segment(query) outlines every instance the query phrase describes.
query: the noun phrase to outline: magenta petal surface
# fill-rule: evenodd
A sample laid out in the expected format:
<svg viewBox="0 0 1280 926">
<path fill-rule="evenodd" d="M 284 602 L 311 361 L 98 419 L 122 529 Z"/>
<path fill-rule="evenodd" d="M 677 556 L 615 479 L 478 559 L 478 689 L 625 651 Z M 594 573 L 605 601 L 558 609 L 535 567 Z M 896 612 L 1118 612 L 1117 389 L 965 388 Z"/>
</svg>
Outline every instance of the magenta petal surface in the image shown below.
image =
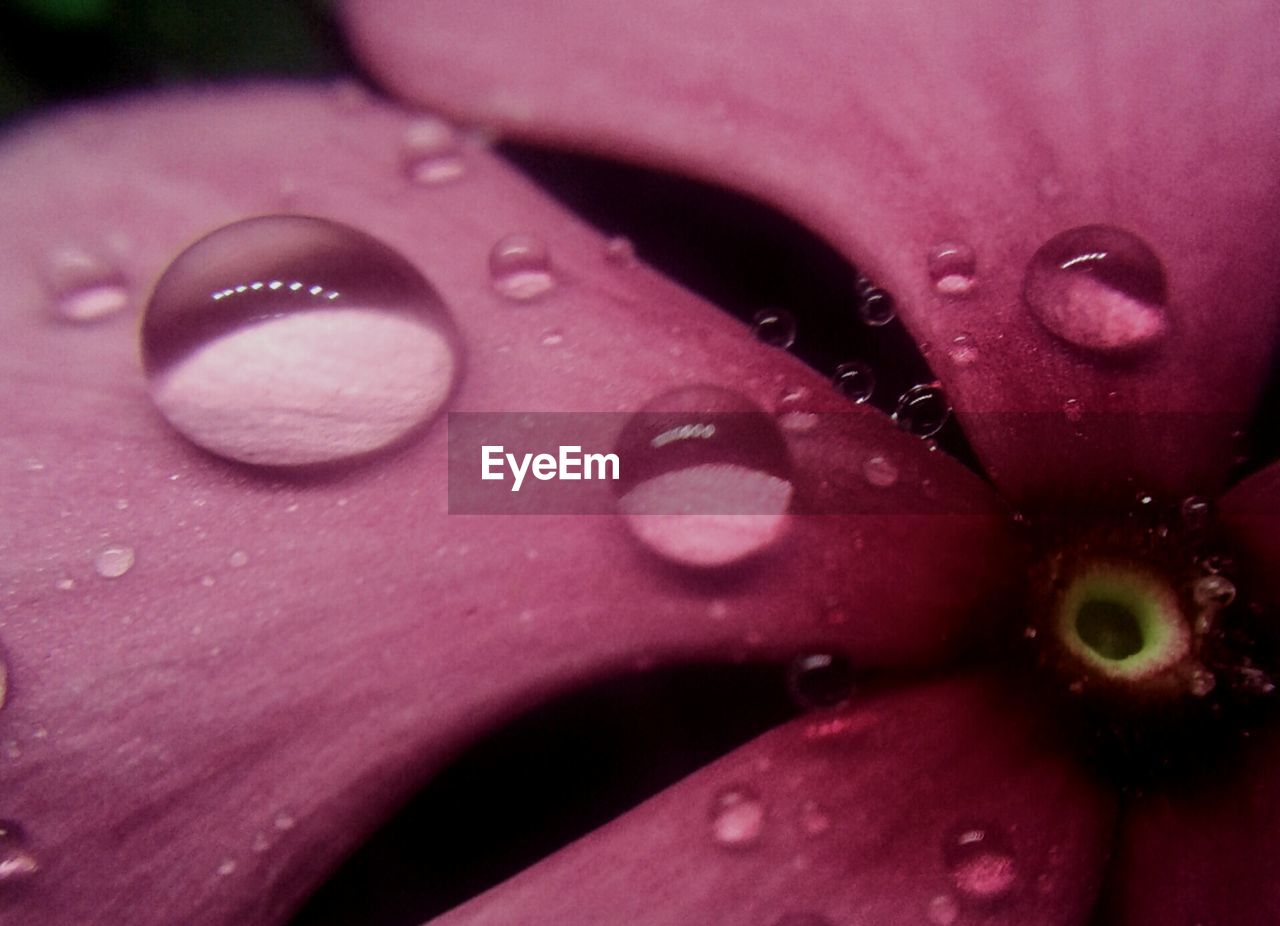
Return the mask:
<svg viewBox="0 0 1280 926">
<path fill-rule="evenodd" d="M 787 355 L 756 343 L 742 326 L 645 269 L 605 261 L 605 242 L 472 141 L 464 141 L 465 174 L 437 187 L 411 184 L 399 169 L 403 137 L 415 114 L 373 102 L 352 87 L 247 87 L 121 102 L 31 122 L 0 145 L 0 300 L 5 320 L 0 401 L 0 646 L 9 669 L 7 702 L 0 714 L 0 816 L 22 823 L 42 871 L 1 899 L 5 921 L 61 925 L 278 923 L 340 857 L 451 754 L 503 719 L 592 676 L 670 660 L 784 655 L 816 643 L 842 647 L 861 666 L 925 665 L 949 658 L 981 629 L 1014 559 L 998 499 L 969 472 L 901 435 L 881 416 L 866 409 L 791 449 L 805 477 L 876 514 L 809 515 L 748 574 L 713 583 L 660 567 L 611 516 L 460 516 L 447 513 L 446 430 L 440 420 L 399 452 L 321 479 L 294 479 L 227 463 L 197 450 L 171 430 L 149 402 L 136 343 L 140 302 L 168 262 L 198 235 L 251 214 L 297 212 L 344 221 L 389 243 L 428 276 L 454 312 L 467 365 L 449 411 L 631 411 L 664 389 L 699 381 L 729 386 L 769 409 L 783 391 L 810 390 L 818 407 L 837 407 L 822 380 Z M 40 273 L 48 251 L 70 242 L 106 242 L 131 293 L 128 308 L 90 324 L 52 318 Z M 511 231 L 538 233 L 550 250 L 561 285 L 536 304 L 514 306 L 491 288 L 486 264 L 492 243 Z M 897 486 L 881 490 L 860 477 L 870 449 L 897 459 Z M 132 550 L 132 567 L 103 569 L 94 559 L 120 545 Z"/>
<path fill-rule="evenodd" d="M 935 6 L 814 0 L 784 8 L 764 0 L 700 3 L 648 0 L 619 7 L 591 2 L 483 3 L 349 0 L 346 13 L 355 45 L 369 67 L 396 93 L 512 135 L 675 169 L 749 192 L 803 221 L 891 290 L 913 335 L 931 346 L 930 361 L 950 391 L 969 437 L 1000 487 L 1020 502 L 1098 494 L 1129 476 L 1146 491 L 1174 494 L 1217 489 L 1228 467 L 1228 434 L 1247 417 L 1275 342 L 1280 202 L 1280 96 L 1270 36 L 1280 30 L 1280 10 L 1258 0 L 1161 6 L 1069 4 L 1028 14 L 1018 4 L 970 2 Z M 1142 237 L 1164 264 L 1168 287 L 1168 334 L 1153 353 L 1121 363 L 1071 349 L 1041 326 L 1021 302 L 1024 269 L 1041 244 L 1066 229 L 1101 223 Z M 944 241 L 968 245 L 976 257 L 975 286 L 965 299 L 937 292 L 928 270 L 928 254 Z"/>
<path fill-rule="evenodd" d="M 1050 732 L 1016 709 L 997 686 L 971 679 L 930 684 L 872 697 L 847 712 L 811 715 L 766 734 L 544 862 L 434 922 L 444 924 L 591 924 L 786 923 L 803 914 L 826 917 L 819 922 L 912 926 L 925 923 L 1039 924 L 1053 926 L 1088 922 L 1111 835 L 1113 800 L 1059 751 Z M 954 844 L 971 848 L 986 842 L 987 856 L 958 857 Z"/>
</svg>

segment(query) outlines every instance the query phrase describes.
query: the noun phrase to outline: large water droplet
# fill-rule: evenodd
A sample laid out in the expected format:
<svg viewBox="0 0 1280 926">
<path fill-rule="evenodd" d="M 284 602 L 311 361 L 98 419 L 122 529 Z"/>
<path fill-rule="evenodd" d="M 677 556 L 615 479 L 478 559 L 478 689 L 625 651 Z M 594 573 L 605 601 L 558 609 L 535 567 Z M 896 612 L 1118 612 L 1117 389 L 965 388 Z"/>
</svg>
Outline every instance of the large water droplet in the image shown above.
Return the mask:
<svg viewBox="0 0 1280 926">
<path fill-rule="evenodd" d="M 1168 333 L 1165 272 L 1159 259 L 1145 241 L 1119 228 L 1097 225 L 1077 228 L 1057 235 L 1039 249 L 1027 266 L 1022 295 L 1027 308 L 1050 332 L 1080 349 L 1103 354 L 1131 354 L 1158 344 Z"/>
<path fill-rule="evenodd" d="M 949 419 L 951 408 L 938 382 L 913 386 L 900 397 L 893 415 L 894 419 L 903 430 L 921 438 L 931 437 L 940 431 Z"/>
<path fill-rule="evenodd" d="M 802 655 L 793 660 L 788 668 L 787 685 L 791 696 L 800 707 L 807 710 L 834 709 L 848 703 L 853 691 L 854 681 L 854 671 L 848 659 L 837 653 L 822 652 Z"/>
<path fill-rule="evenodd" d="M 969 899 L 980 901 L 994 901 L 1008 894 L 1015 884 L 1018 874 L 1016 862 L 1008 835 L 1002 830 L 992 826 L 968 824 L 952 828 L 944 839 L 943 858 L 957 891 Z"/>
<path fill-rule="evenodd" d="M 466 164 L 459 147 L 455 131 L 448 123 L 433 117 L 424 117 L 415 121 L 406 128 L 402 141 L 401 164 L 406 177 L 416 183 L 427 185 L 433 185 L 460 178 L 466 171 Z"/>
<path fill-rule="evenodd" d="M 935 291 L 944 296 L 959 297 L 968 295 L 974 287 L 976 268 L 976 258 L 972 248 L 963 243 L 947 242 L 935 246 L 928 254 L 927 263 L 928 272 Z"/>
<path fill-rule="evenodd" d="M 529 234 L 513 234 L 500 239 L 492 248 L 489 258 L 489 269 L 493 288 L 502 295 L 515 301 L 530 301 L 551 291 L 556 286 L 556 279 L 547 249 L 541 240 Z"/>
<path fill-rule="evenodd" d="M 219 455 L 244 462 L 280 466 L 311 465 L 355 457 L 390 446 L 434 418 L 449 396 L 460 367 L 460 346 L 449 314 L 437 293 L 405 258 L 365 233 L 328 220 L 297 216 L 269 216 L 233 223 L 201 239 L 179 255 L 162 276 L 147 310 L 142 331 L 144 359 L 153 399 L 169 422 L 189 440 Z"/>
<path fill-rule="evenodd" d="M 869 400 L 874 392 L 875 378 L 873 371 L 867 364 L 854 361 L 840 364 L 835 370 L 834 383 L 839 392 L 856 403 L 861 404 Z"/>
<path fill-rule="evenodd" d="M 768 307 L 757 312 L 753 319 L 753 330 L 756 337 L 763 343 L 786 350 L 794 344 L 796 336 L 796 323 L 794 317 L 786 310 Z"/>
<path fill-rule="evenodd" d="M 111 546 L 101 551 L 95 558 L 95 570 L 100 577 L 112 579 L 118 578 L 126 574 L 133 567 L 135 560 L 135 551 L 129 546 Z"/>
<path fill-rule="evenodd" d="M 892 297 L 883 290 L 872 286 L 865 289 L 860 295 L 858 307 L 859 316 L 865 324 L 874 327 L 881 327 L 890 323 L 896 318 L 896 306 Z"/>
<path fill-rule="evenodd" d="M 617 446 L 622 477 L 616 484 L 619 508 L 633 534 L 652 551 L 681 565 L 711 567 L 732 564 L 768 548 L 785 533 L 793 491 L 790 462 L 784 439 L 772 418 L 743 396 L 714 386 L 682 388 L 658 397 L 634 415 L 624 428 Z"/>
<path fill-rule="evenodd" d="M 25 832 L 19 824 L 8 820 L 0 820 L 0 884 L 10 883 L 23 880 L 37 873 L 40 865 L 30 850 Z"/>
<path fill-rule="evenodd" d="M 128 304 L 129 294 L 127 279 L 116 261 L 107 255 L 73 247 L 59 248 L 48 255 L 44 269 L 44 279 L 50 295 L 49 305 L 53 315 L 62 320 L 72 322 L 89 322 L 105 318 L 118 312 Z"/>
<path fill-rule="evenodd" d="M 713 799 L 709 815 L 712 839 L 719 845 L 730 848 L 747 848 L 758 841 L 763 830 L 766 813 L 764 803 L 756 792 L 746 787 L 735 786 L 720 790 Z"/>
</svg>

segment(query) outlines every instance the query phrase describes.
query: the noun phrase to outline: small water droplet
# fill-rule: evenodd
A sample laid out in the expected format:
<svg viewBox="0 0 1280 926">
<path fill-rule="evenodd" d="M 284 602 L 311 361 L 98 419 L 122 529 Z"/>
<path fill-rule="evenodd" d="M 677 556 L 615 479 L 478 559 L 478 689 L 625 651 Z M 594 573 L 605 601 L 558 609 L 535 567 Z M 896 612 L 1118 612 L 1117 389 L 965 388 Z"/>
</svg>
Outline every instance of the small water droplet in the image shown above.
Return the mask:
<svg viewBox="0 0 1280 926">
<path fill-rule="evenodd" d="M 863 473 L 869 484 L 879 488 L 886 488 L 896 484 L 899 472 L 897 466 L 886 456 L 876 453 L 865 460 L 863 466 Z"/>
<path fill-rule="evenodd" d="M 43 276 L 50 296 L 50 310 L 54 316 L 64 321 L 82 323 L 106 318 L 117 313 L 127 305 L 129 300 L 128 281 L 115 260 L 102 254 L 67 246 L 51 252 L 46 259 Z"/>
<path fill-rule="evenodd" d="M 544 347 L 552 347 L 560 345 L 564 340 L 563 332 L 559 329 L 550 329 L 543 333 L 540 342 Z"/>
<path fill-rule="evenodd" d="M 953 926 L 959 918 L 959 907 L 954 897 L 948 894 L 941 894 L 932 898 L 928 904 L 927 915 L 930 922 L 936 926 Z"/>
<path fill-rule="evenodd" d="M 28 458 L 23 461 L 23 469 L 28 472 L 41 472 L 45 470 L 45 464 L 37 458 Z"/>
<path fill-rule="evenodd" d="M 39 872 L 39 864 L 30 850 L 28 840 L 22 827 L 15 822 L 8 820 L 0 820 L 0 884 L 19 882 Z"/>
<path fill-rule="evenodd" d="M 975 338 L 970 333 L 960 333 L 953 338 L 947 350 L 948 355 L 953 362 L 959 366 L 970 366 L 978 360 L 979 354 Z"/>
<path fill-rule="evenodd" d="M 217 874 L 221 877 L 227 877 L 234 873 L 238 867 L 236 861 L 231 859 L 224 859 L 219 865 L 217 869 Z"/>
<path fill-rule="evenodd" d="M 963 243 L 947 242 L 935 246 L 928 254 L 927 263 L 928 272 L 935 291 L 941 295 L 953 297 L 967 296 L 974 288 L 976 268 L 976 258 L 972 248 Z"/>
<path fill-rule="evenodd" d="M 493 247 L 489 256 L 489 271 L 493 287 L 498 293 L 514 301 L 530 301 L 550 292 L 556 285 L 556 279 L 548 252 L 542 241 L 532 235 L 518 233 L 503 237 Z"/>
<path fill-rule="evenodd" d="M 1188 496 L 1181 502 L 1179 512 L 1183 528 L 1189 532 L 1200 532 L 1206 530 L 1211 524 L 1213 517 L 1213 508 L 1211 500 L 1202 496 Z"/>
<path fill-rule="evenodd" d="M 871 367 L 864 363 L 854 361 L 840 364 L 835 370 L 834 385 L 841 394 L 859 404 L 867 402 L 873 394 L 875 385 L 875 377 Z"/>
<path fill-rule="evenodd" d="M 784 439 L 775 421 L 744 396 L 717 387 L 703 386 L 676 390 L 654 399 L 627 421 L 616 449 L 622 463 L 620 480 L 614 484 L 621 513 L 634 536 L 653 552 L 686 566 L 713 567 L 738 562 L 771 546 L 785 533 L 793 491 L 790 462 Z"/>
<path fill-rule="evenodd" d="M 405 258 L 361 231 L 327 220 L 298 216 L 268 216 L 236 222 L 201 239 L 178 256 L 161 277 L 146 312 L 142 332 L 143 352 L 152 398 L 171 425 L 190 440 L 215 454 L 248 463 L 279 466 L 306 466 L 353 458 L 390 446 L 433 419 L 448 398 L 460 365 L 457 335 L 441 298 Z"/>
<path fill-rule="evenodd" d="M 794 344 L 796 337 L 796 323 L 794 317 L 786 310 L 768 307 L 757 312 L 753 319 L 753 331 L 758 340 L 768 345 L 782 349 L 790 348 Z"/>
<path fill-rule="evenodd" d="M 630 239 L 624 236 L 615 236 L 608 239 L 605 245 L 604 252 L 605 259 L 608 263 L 618 266 L 633 266 L 636 261 L 636 253 L 634 245 Z"/>
<path fill-rule="evenodd" d="M 1077 228 L 1059 234 L 1042 246 L 1030 260 L 1025 274 L 1022 299 L 1035 318 L 1054 335 L 1083 350 L 1105 354 L 1129 354 L 1152 347 L 1166 337 L 1170 328 L 1165 309 L 1166 285 L 1163 264 L 1148 245 L 1133 234 L 1114 227 L 1097 225 Z"/>
<path fill-rule="evenodd" d="M 901 429 L 919 438 L 928 438 L 938 433 L 945 425 L 951 415 L 951 408 L 939 383 L 935 382 L 911 387 L 899 398 L 893 417 Z"/>
<path fill-rule="evenodd" d="M 1135 501 L 1139 506 L 1148 507 L 1154 503 L 1154 496 L 1148 492 L 1139 490 L 1135 495 Z"/>
<path fill-rule="evenodd" d="M 245 566 L 249 561 L 249 556 L 244 550 L 238 550 L 231 553 L 228 558 L 228 564 L 233 568 L 240 568 Z"/>
<path fill-rule="evenodd" d="M 809 836 L 817 836 L 826 832 L 831 826 L 830 816 L 820 804 L 812 800 L 805 800 L 800 807 L 799 820 L 801 831 Z"/>
<path fill-rule="evenodd" d="M 95 558 L 95 570 L 100 577 L 112 579 L 119 578 L 127 573 L 135 563 L 135 551 L 129 546 L 111 546 L 101 551 Z"/>
<path fill-rule="evenodd" d="M 1062 404 L 1062 409 L 1064 416 L 1068 422 L 1075 424 L 1080 422 L 1084 415 L 1084 409 L 1082 404 L 1077 398 L 1069 398 Z"/>
<path fill-rule="evenodd" d="M 1202 666 L 1198 666 L 1189 673 L 1188 688 L 1191 694 L 1196 697 L 1204 697 L 1213 691 L 1216 685 L 1216 679 L 1213 673 Z"/>
<path fill-rule="evenodd" d="M 871 287 L 859 296 L 858 310 L 859 316 L 864 323 L 873 327 L 882 327 L 893 321 L 896 317 L 896 306 L 892 297 L 885 291 L 875 287 Z"/>
<path fill-rule="evenodd" d="M 417 184 L 434 185 L 457 179 L 466 173 L 466 164 L 458 144 L 455 131 L 448 123 L 433 117 L 423 117 L 410 124 L 404 132 L 401 148 L 401 165 L 406 177 Z"/>
<path fill-rule="evenodd" d="M 951 828 L 943 843 L 943 858 L 957 891 L 969 899 L 988 902 L 1006 896 L 1014 886 L 1018 875 L 1017 866 L 1008 835 L 1002 830 L 993 826 L 968 824 Z"/>
<path fill-rule="evenodd" d="M 273 821 L 273 825 L 275 829 L 282 832 L 292 830 L 297 822 L 292 815 L 282 812 L 276 815 Z"/>
<path fill-rule="evenodd" d="M 792 660 L 787 673 L 787 687 L 794 701 L 802 708 L 808 710 L 834 709 L 847 704 L 852 695 L 854 684 L 854 671 L 847 658 L 837 653 L 821 652 L 801 655 Z"/>
<path fill-rule="evenodd" d="M 1233 572 L 1235 564 L 1229 556 L 1219 553 L 1204 553 L 1197 558 L 1197 563 L 1203 573 L 1210 575 L 1219 575 Z"/>
<path fill-rule="evenodd" d="M 763 830 L 765 818 L 765 807 L 757 792 L 745 787 L 735 786 L 720 790 L 713 799 L 710 812 L 711 835 L 714 841 L 721 846 L 738 849 L 750 847 L 758 841 Z"/>
<path fill-rule="evenodd" d="M 1219 609 L 1227 607 L 1234 601 L 1236 594 L 1236 585 L 1224 575 L 1216 574 L 1199 577 L 1193 584 L 1193 596 L 1196 603 L 1202 607 L 1208 607 Z"/>
</svg>

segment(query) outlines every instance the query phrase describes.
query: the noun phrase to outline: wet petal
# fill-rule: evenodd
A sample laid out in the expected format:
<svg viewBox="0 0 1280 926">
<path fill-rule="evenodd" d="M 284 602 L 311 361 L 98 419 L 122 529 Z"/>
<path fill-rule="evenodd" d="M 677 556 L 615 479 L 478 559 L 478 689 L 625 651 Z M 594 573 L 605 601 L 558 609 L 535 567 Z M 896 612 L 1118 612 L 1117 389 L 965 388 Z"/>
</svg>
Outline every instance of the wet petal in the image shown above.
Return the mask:
<svg viewBox="0 0 1280 926">
<path fill-rule="evenodd" d="M 878 696 L 847 712 L 798 720 L 757 739 L 590 836 L 433 923 L 484 924 L 527 922 L 533 910 L 539 923 L 685 924 L 698 922 L 785 923 L 806 914 L 832 923 L 945 924 L 979 921 L 991 924 L 1065 924 L 1086 923 L 1102 876 L 1114 811 L 1113 799 L 1066 759 L 1048 731 L 1012 706 L 1000 688 L 971 680 L 933 684 Z"/>
<path fill-rule="evenodd" d="M 899 434 L 874 413 L 861 410 L 791 443 L 791 455 L 811 497 L 842 511 L 796 518 L 789 535 L 748 569 L 710 579 L 666 567 L 638 546 L 614 516 L 472 516 L 448 514 L 446 429 L 441 419 L 391 455 L 305 478 L 228 463 L 197 450 L 172 430 L 148 400 L 137 340 L 137 307 L 168 262 L 198 235 L 247 216 L 283 211 L 335 218 L 386 241 L 430 278 L 457 320 L 466 368 L 448 411 L 631 411 L 660 391 L 692 382 L 721 383 L 770 408 L 782 390 L 811 392 L 817 409 L 843 407 L 816 375 L 646 269 L 606 262 L 604 238 L 568 216 L 473 141 L 459 139 L 462 172 L 420 185 L 402 170 L 404 138 L 422 128 L 412 115 L 341 90 L 273 87 L 140 99 L 30 123 L 0 147 L 3 338 L 0 464 L 0 643 L 8 668 L 8 698 L 0 717 L 0 816 L 24 824 L 42 871 L 1 901 L 16 922 L 67 923 L 275 922 L 404 795 L 464 744 L 537 700 L 618 667 L 704 656 L 727 660 L 826 642 L 864 665 L 924 664 L 950 657 L 983 626 L 1011 562 L 1003 516 L 992 493 L 969 473 Z M 42 275 L 49 252 L 69 242 L 106 249 L 126 301 L 90 321 L 60 312 Z M 518 304 L 491 286 L 490 248 L 510 232 L 536 233 L 547 245 L 559 279 L 554 292 Z M 860 475 L 867 448 L 895 457 L 901 477 L 886 491 Z M 344 335 L 364 350 L 358 326 Z"/>
<path fill-rule="evenodd" d="M 1270 923 L 1280 918 L 1280 867 L 1274 849 L 1276 834 L 1280 829 L 1280 737 L 1270 730 L 1227 767 L 1214 770 L 1214 778 L 1184 792 L 1155 794 L 1138 799 L 1126 809 L 1107 904 L 1113 922 L 1134 926 L 1209 923 Z"/>
<path fill-rule="evenodd" d="M 1275 341 L 1276 266 L 1280 103 L 1270 43 L 1280 10 L 1255 0 L 1164 8 L 1063 6 L 1032 18 L 1014 4 L 960 4 L 934 11 L 887 1 L 853 6 L 819 0 L 783 10 L 770 3 L 686 4 L 663 0 L 627 4 L 625 19 L 615 8 L 589 2 L 519 5 L 352 0 L 347 5 L 351 33 L 365 62 L 397 93 L 513 135 L 660 165 L 741 189 L 803 220 L 891 290 L 912 333 L 932 345 L 935 370 L 948 386 L 970 439 L 998 484 L 1019 501 L 1097 495 L 1127 475 L 1156 494 L 1216 489 L 1229 466 L 1228 438 L 1250 411 Z M 1041 246 L 1068 228 L 1115 226 L 1145 241 L 1163 267 L 1167 306 L 1155 307 L 1128 285 L 1074 286 L 1037 319 L 1022 301 L 1026 269 Z M 976 268 L 971 282 L 931 261 L 942 243 L 958 243 L 972 252 Z M 962 350 L 947 347 L 968 334 Z"/>
</svg>

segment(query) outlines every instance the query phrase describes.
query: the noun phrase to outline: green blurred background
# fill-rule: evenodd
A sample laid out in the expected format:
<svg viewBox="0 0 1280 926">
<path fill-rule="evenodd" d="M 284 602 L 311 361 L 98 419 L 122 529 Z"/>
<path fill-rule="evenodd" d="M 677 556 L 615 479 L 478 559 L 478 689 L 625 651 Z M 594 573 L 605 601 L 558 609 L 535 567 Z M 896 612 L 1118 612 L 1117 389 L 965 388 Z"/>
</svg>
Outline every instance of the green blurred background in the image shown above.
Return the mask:
<svg viewBox="0 0 1280 926">
<path fill-rule="evenodd" d="M 5 0 L 0 0 L 0 118 L 6 121 L 25 110 L 64 101 L 88 98 L 130 89 L 249 76 L 294 77 L 336 75 L 353 71 L 335 22 L 336 0 Z"/>
</svg>

